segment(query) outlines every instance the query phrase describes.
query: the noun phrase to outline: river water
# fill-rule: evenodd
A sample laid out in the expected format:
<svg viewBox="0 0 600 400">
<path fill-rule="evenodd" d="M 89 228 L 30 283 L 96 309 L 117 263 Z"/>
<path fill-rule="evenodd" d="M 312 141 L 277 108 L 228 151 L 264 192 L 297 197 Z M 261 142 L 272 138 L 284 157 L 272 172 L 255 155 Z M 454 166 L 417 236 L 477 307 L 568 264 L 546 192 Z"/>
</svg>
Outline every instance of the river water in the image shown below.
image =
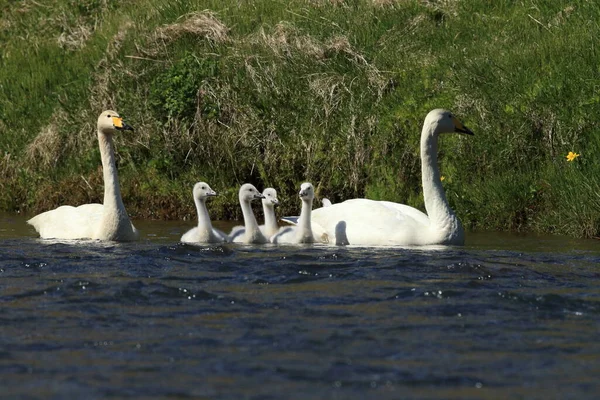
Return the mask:
<svg viewBox="0 0 600 400">
<path fill-rule="evenodd" d="M 140 242 L 130 244 L 42 241 L 20 216 L 0 214 L 0 397 L 29 399 L 106 398 L 309 399 L 398 399 L 599 398 L 600 390 L 600 241 L 470 232 L 465 247 L 393 248 L 238 246 L 194 246 L 177 243 L 190 224 L 185 222 L 134 221 L 144 236 Z"/>
</svg>

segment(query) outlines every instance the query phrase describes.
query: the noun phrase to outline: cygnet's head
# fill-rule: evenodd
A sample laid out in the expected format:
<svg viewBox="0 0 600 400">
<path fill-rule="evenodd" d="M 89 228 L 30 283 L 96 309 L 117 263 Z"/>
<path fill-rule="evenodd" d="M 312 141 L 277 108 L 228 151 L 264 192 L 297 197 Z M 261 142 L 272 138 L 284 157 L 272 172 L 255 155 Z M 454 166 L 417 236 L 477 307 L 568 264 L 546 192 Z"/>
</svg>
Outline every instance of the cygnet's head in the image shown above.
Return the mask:
<svg viewBox="0 0 600 400">
<path fill-rule="evenodd" d="M 446 133 L 451 133 L 455 132 L 464 134 L 473 135 L 473 132 L 454 116 L 450 111 L 442 109 L 434 109 L 426 116 L 424 124 L 426 126 L 430 126 L 433 128 L 433 132 L 437 134 Z"/>
<path fill-rule="evenodd" d="M 98 119 L 97 126 L 98 130 L 106 134 L 112 134 L 117 131 L 124 130 L 129 130 L 133 131 L 133 128 L 124 122 L 117 112 L 110 110 L 108 110 L 101 113 Z"/>
<path fill-rule="evenodd" d="M 215 196 L 218 194 L 213 190 L 212 190 L 208 184 L 204 182 L 199 182 L 194 185 L 193 192 L 194 199 L 203 200 L 204 200 L 209 197 Z"/>
<path fill-rule="evenodd" d="M 277 193 L 275 189 L 273 188 L 265 188 L 262 193 L 264 197 L 262 200 L 263 205 L 272 207 L 278 205 L 279 201 L 277 197 Z"/>
<path fill-rule="evenodd" d="M 299 194 L 300 198 L 304 200 L 308 200 L 312 201 L 314 198 L 314 189 L 312 184 L 307 182 L 301 185 L 301 188 Z"/>
<path fill-rule="evenodd" d="M 240 202 L 244 201 L 247 202 L 251 202 L 252 200 L 265 198 L 264 197 L 252 184 L 247 183 L 242 185 L 239 191 L 239 198 Z"/>
</svg>

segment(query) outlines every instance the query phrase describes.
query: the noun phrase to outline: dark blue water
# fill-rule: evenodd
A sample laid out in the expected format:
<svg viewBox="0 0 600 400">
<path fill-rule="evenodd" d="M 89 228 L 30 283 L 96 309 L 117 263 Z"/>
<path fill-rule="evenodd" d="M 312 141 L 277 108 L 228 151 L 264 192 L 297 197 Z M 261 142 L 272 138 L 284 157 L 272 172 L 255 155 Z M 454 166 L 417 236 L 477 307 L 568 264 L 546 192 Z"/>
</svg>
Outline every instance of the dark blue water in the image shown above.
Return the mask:
<svg viewBox="0 0 600 400">
<path fill-rule="evenodd" d="M 598 398 L 600 394 L 600 242 L 562 238 L 469 233 L 466 246 L 419 249 L 240 246 L 188 246 L 177 242 L 189 224 L 172 222 L 135 223 L 144 233 L 143 241 L 134 244 L 70 243 L 38 240 L 20 217 L 0 217 L 0 397 L 33 399 L 102 398 L 307 399 L 399 399 Z"/>
</svg>

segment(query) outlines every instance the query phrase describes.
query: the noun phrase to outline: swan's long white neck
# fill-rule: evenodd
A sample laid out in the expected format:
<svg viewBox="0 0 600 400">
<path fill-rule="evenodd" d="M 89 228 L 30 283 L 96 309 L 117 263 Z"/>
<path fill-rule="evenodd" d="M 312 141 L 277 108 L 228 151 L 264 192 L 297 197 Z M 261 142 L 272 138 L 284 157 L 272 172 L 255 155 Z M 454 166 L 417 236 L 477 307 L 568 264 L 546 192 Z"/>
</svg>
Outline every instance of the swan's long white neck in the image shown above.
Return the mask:
<svg viewBox="0 0 600 400">
<path fill-rule="evenodd" d="M 245 236 L 247 242 L 260 242 L 264 243 L 266 240 L 260 231 L 259 227 L 251 207 L 251 200 L 244 200 L 240 199 L 240 203 L 242 211 L 245 224 Z"/>
<path fill-rule="evenodd" d="M 99 145 L 103 170 L 104 186 L 104 200 L 103 202 L 105 210 L 110 212 L 115 211 L 127 215 L 125 209 L 121 196 L 120 188 L 116 165 L 113 145 L 112 136 L 104 133 L 99 130 L 98 135 Z"/>
<path fill-rule="evenodd" d="M 207 210 L 206 203 L 205 199 L 194 198 L 198 216 L 198 223 L 197 227 L 199 232 L 200 232 L 208 237 L 212 231 L 212 225 L 209 214 Z"/>
<path fill-rule="evenodd" d="M 268 236 L 272 236 L 278 231 L 279 227 L 276 218 L 274 206 L 269 204 L 263 203 L 263 209 L 265 222 L 265 226 L 267 233 L 268 231 Z"/>
<path fill-rule="evenodd" d="M 311 224 L 312 199 L 302 199 L 302 205 L 297 227 L 297 238 L 303 243 L 309 243 L 313 241 L 312 227 Z"/>
<path fill-rule="evenodd" d="M 421 136 L 421 149 L 422 182 L 425 207 L 431 223 L 431 228 L 436 230 L 443 234 L 453 236 L 454 232 L 458 229 L 462 230 L 460 223 L 447 201 L 445 193 L 441 181 L 437 158 L 438 154 L 438 135 L 435 131 L 435 126 L 425 124 Z"/>
<path fill-rule="evenodd" d="M 122 200 L 115 160 L 113 144 L 111 135 L 107 135 L 99 130 L 98 135 L 99 145 L 103 169 L 104 185 L 104 191 L 103 214 L 93 238 L 103 240 L 136 240 L 139 236 L 134 227 L 132 226 Z"/>
</svg>

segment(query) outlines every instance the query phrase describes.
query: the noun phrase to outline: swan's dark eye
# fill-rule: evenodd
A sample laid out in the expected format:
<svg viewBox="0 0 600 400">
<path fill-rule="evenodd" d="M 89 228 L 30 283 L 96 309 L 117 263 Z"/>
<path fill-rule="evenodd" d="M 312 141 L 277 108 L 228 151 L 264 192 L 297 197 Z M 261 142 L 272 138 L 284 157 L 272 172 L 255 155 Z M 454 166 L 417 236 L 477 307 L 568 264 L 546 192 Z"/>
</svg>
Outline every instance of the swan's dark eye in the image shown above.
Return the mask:
<svg viewBox="0 0 600 400">
<path fill-rule="evenodd" d="M 203 186 L 200 188 L 204 190 L 207 188 L 204 186 Z"/>
<path fill-rule="evenodd" d="M 107 118 L 111 118 L 111 117 L 110 113 L 108 116 L 107 114 Z"/>
<path fill-rule="evenodd" d="M 453 118 L 453 115 L 451 114 L 447 115 L 450 117 L 448 118 Z"/>
</svg>

